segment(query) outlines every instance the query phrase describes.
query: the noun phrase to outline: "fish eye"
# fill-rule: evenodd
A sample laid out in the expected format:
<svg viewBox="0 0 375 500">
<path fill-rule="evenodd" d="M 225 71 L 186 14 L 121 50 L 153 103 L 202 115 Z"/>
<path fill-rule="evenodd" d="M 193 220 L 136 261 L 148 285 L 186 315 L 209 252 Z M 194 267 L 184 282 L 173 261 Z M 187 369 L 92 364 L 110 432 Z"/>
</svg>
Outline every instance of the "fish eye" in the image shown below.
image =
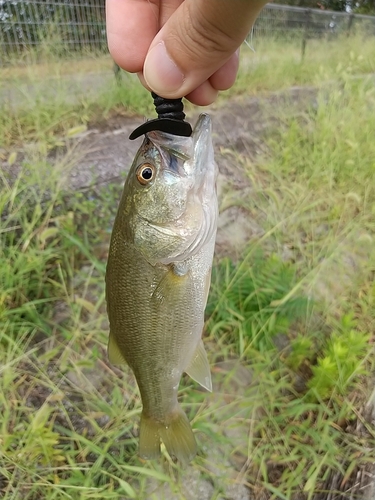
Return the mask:
<svg viewBox="0 0 375 500">
<path fill-rule="evenodd" d="M 137 180 L 138 180 L 140 184 L 145 185 L 149 183 L 154 178 L 156 170 L 154 166 L 152 164 L 146 163 L 139 166 L 136 172 Z"/>
</svg>

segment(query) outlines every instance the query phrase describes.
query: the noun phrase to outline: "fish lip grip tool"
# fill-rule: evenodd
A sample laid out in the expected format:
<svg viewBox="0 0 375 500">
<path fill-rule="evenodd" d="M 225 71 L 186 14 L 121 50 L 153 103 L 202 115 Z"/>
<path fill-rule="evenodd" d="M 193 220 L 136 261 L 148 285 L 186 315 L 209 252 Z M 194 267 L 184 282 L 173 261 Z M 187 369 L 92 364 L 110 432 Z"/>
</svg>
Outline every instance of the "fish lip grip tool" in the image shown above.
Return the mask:
<svg viewBox="0 0 375 500">
<path fill-rule="evenodd" d="M 156 111 L 158 115 L 158 118 L 148 120 L 138 127 L 130 134 L 129 139 L 133 140 L 152 131 L 162 131 L 177 136 L 190 137 L 192 134 L 192 128 L 190 124 L 185 121 L 185 114 L 183 111 L 183 107 L 182 98 L 176 99 L 169 99 L 163 98 L 152 92 L 151 94 L 153 98 Z"/>
</svg>

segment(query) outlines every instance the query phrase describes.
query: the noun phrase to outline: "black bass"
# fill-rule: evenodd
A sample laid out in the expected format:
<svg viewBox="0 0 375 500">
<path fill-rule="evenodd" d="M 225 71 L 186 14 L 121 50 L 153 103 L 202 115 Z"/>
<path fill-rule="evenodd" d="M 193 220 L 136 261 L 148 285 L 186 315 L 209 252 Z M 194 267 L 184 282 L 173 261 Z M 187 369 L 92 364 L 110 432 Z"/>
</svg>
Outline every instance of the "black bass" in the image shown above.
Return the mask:
<svg viewBox="0 0 375 500">
<path fill-rule="evenodd" d="M 177 395 L 181 376 L 184 371 L 209 391 L 212 389 L 209 365 L 201 338 L 210 280 L 217 225 L 218 209 L 216 190 L 217 167 L 214 160 L 211 133 L 211 119 L 204 113 L 199 119 L 191 137 L 180 137 L 157 131 L 148 133 L 136 156 L 126 180 L 112 234 L 106 274 L 106 293 L 110 330 L 108 349 L 109 361 L 114 364 L 127 363 L 134 372 L 140 391 L 143 407 L 140 424 L 139 455 L 147 460 L 160 455 L 160 440 L 164 443 L 169 453 L 185 463 L 193 459 L 196 453 L 196 441 L 187 417 L 178 404 Z"/>
</svg>

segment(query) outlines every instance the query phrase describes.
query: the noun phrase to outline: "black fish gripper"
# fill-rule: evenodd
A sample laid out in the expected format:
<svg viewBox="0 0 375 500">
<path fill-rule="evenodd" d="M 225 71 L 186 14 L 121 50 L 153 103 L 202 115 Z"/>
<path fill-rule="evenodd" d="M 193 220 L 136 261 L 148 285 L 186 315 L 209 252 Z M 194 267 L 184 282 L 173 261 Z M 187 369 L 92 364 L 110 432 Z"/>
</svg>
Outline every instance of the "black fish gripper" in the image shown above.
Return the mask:
<svg viewBox="0 0 375 500">
<path fill-rule="evenodd" d="M 184 120 L 186 115 L 183 111 L 183 107 L 182 98 L 176 99 L 169 99 L 163 98 L 152 92 L 151 94 L 153 98 L 155 109 L 158 115 L 158 118 L 147 121 L 138 127 L 130 134 L 129 139 L 134 140 L 142 135 L 152 131 L 160 131 L 179 136 L 189 137 L 192 133 L 192 128 L 190 124 Z"/>
</svg>

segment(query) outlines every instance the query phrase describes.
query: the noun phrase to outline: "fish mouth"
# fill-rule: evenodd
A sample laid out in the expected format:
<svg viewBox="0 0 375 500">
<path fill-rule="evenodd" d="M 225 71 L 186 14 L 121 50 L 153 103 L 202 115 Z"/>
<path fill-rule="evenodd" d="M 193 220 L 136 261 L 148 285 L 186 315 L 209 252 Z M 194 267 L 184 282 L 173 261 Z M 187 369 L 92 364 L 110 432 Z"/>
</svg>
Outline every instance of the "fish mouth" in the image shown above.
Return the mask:
<svg viewBox="0 0 375 500">
<path fill-rule="evenodd" d="M 146 134 L 146 138 L 161 151 L 165 151 L 174 157 L 190 164 L 190 172 L 185 172 L 192 174 L 191 167 L 198 167 L 203 164 L 205 159 L 211 154 L 212 144 L 211 137 L 212 131 L 211 118 L 207 113 L 201 113 L 190 137 L 176 136 L 170 133 L 155 131 Z M 193 161 L 197 159 L 200 161 Z"/>
<path fill-rule="evenodd" d="M 199 117 L 193 131 L 192 137 L 194 142 L 194 148 L 196 149 L 201 147 L 207 145 L 207 143 L 211 143 L 212 125 L 210 116 L 206 113 L 202 113 Z"/>
<path fill-rule="evenodd" d="M 198 120 L 194 128 L 192 136 L 193 142 L 193 153 L 190 161 L 185 162 L 187 168 L 191 167 L 191 173 L 194 179 L 194 190 L 201 200 L 203 204 L 210 202 L 214 193 L 216 194 L 216 180 L 218 172 L 217 166 L 215 162 L 212 140 L 212 127 L 210 115 L 204 113 L 200 115 Z"/>
<path fill-rule="evenodd" d="M 153 146 L 158 149 L 161 157 L 162 170 L 167 172 L 173 177 L 182 177 L 187 181 L 185 185 L 188 189 L 196 194 L 203 189 L 206 190 L 210 186 L 215 189 L 217 173 L 217 168 L 214 158 L 214 154 L 212 142 L 212 126 L 210 116 L 205 113 L 201 113 L 196 123 L 191 136 L 187 137 L 175 136 L 169 133 L 154 131 L 147 134 L 147 138 Z"/>
<path fill-rule="evenodd" d="M 154 213 L 152 219 L 146 219 L 148 226 L 153 228 L 159 236 L 169 239 L 174 238 L 176 242 L 171 253 L 160 259 L 159 263 L 166 264 L 184 261 L 197 253 L 216 235 L 218 212 L 216 189 L 217 168 L 214 158 L 211 119 L 209 115 L 204 113 L 200 115 L 190 137 L 180 137 L 167 133 L 156 131 L 150 132 L 147 137 L 152 145 L 158 150 L 160 169 L 160 178 L 166 188 L 167 195 L 166 204 L 171 208 L 171 216 L 169 220 L 160 221 Z"/>
<path fill-rule="evenodd" d="M 194 227 L 189 231 L 182 238 L 185 242 L 184 248 L 167 259 L 162 263 L 167 263 L 183 261 L 195 254 L 215 236 L 217 227 L 218 209 L 216 190 L 216 181 L 218 170 L 214 158 L 214 153 L 211 136 L 212 132 L 211 117 L 207 114 L 201 114 L 195 126 L 191 137 L 192 141 L 189 157 L 184 163 L 184 173 L 190 180 L 190 188 L 187 193 L 186 211 L 180 218 L 181 225 L 186 228 L 189 226 L 189 221 L 195 220 Z"/>
<path fill-rule="evenodd" d="M 216 191 L 216 182 L 218 170 L 214 157 L 214 153 L 212 141 L 212 124 L 210 116 L 204 112 L 199 117 L 192 133 L 193 149 L 190 159 L 185 162 L 185 170 L 192 180 L 192 187 L 188 195 L 188 202 L 192 206 L 199 208 L 200 216 L 200 224 L 182 255 L 178 256 L 180 261 L 196 253 L 216 235 L 218 212 L 218 207 Z"/>
</svg>

